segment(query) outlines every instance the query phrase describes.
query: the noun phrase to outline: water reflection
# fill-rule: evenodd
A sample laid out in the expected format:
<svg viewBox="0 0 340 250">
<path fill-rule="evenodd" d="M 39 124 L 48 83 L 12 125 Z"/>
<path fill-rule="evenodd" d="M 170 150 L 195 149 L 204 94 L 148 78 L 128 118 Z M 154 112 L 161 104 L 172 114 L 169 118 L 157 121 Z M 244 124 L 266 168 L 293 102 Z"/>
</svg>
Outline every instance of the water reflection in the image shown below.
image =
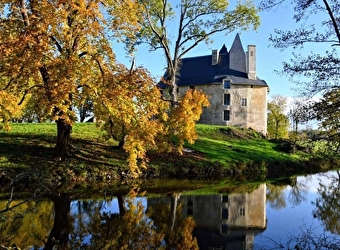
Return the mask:
<svg viewBox="0 0 340 250">
<path fill-rule="evenodd" d="M 314 204 L 316 208 L 313 212 L 313 216 L 321 220 L 326 230 L 327 230 L 333 233 L 340 234 L 340 171 L 336 171 L 336 174 L 324 174 L 324 177 L 330 181 L 327 185 L 321 182 L 319 183 L 318 192 L 320 195 L 313 204 Z"/>
<path fill-rule="evenodd" d="M 262 184 L 256 189 L 249 193 L 243 193 L 207 195 L 193 196 L 195 195 L 181 196 L 177 195 L 178 199 L 177 203 L 183 207 L 182 212 L 183 217 L 192 217 L 196 223 L 194 234 L 197 238 L 200 249 L 250 249 L 253 243 L 254 236 L 266 228 L 266 212 L 265 207 L 266 197 L 265 192 L 266 188 L 266 184 Z M 148 199 L 148 211 L 168 206 L 168 208 L 173 207 L 176 199 L 172 195 L 171 197 L 151 198 Z M 163 222 L 158 222 L 157 218 L 159 213 L 156 212 L 154 217 L 156 226 L 165 224 Z"/>
<path fill-rule="evenodd" d="M 293 178 L 276 183 L 255 185 L 251 190 L 208 195 L 188 195 L 184 192 L 171 192 L 166 195 L 152 195 L 140 192 L 138 187 L 134 187 L 129 191 L 112 193 L 111 197 L 80 199 L 79 195 L 64 193 L 50 194 L 38 200 L 27 199 L 7 200 L 0 201 L 0 248 L 15 246 L 25 249 L 53 249 L 57 246 L 61 249 L 219 249 L 254 249 L 264 249 L 282 247 L 288 250 L 300 245 L 298 235 L 306 235 L 292 230 L 293 227 L 301 229 L 301 222 L 305 227 L 307 233 L 312 227 L 313 231 L 320 223 L 321 231 L 327 230 L 335 234 L 339 234 L 340 200 L 340 172 L 332 173 L 328 175 L 320 175 L 315 178 Z M 332 239 L 333 246 L 339 243 L 337 235 L 326 234 L 327 239 Z M 320 228 L 312 232 L 313 239 L 319 239 L 313 233 L 319 234 Z"/>
</svg>

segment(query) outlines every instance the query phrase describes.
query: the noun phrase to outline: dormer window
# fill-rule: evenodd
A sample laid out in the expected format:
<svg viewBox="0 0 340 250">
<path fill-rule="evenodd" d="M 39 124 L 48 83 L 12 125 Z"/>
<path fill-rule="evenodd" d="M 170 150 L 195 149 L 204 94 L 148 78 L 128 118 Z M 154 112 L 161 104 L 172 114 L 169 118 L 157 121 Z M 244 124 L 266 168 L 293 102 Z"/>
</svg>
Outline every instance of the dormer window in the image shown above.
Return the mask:
<svg viewBox="0 0 340 250">
<path fill-rule="evenodd" d="M 230 80 L 223 80 L 223 88 L 226 89 L 230 89 Z"/>
</svg>

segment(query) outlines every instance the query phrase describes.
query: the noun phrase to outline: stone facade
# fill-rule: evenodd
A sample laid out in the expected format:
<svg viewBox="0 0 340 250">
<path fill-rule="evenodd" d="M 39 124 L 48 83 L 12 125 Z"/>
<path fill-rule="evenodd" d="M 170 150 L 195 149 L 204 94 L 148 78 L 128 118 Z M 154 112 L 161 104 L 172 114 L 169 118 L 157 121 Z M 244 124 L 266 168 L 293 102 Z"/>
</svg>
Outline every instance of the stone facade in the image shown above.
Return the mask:
<svg viewBox="0 0 340 250">
<path fill-rule="evenodd" d="M 200 119 L 199 123 L 206 124 L 223 125 L 247 128 L 251 128 L 266 135 L 267 129 L 267 88 L 260 87 L 249 85 L 231 85 L 230 89 L 223 89 L 223 83 L 214 83 L 216 84 L 202 85 L 194 87 L 198 90 L 204 91 L 209 97 L 210 106 L 205 109 Z M 224 105 L 224 95 L 230 95 L 230 101 L 229 105 Z M 180 87 L 179 92 L 180 96 L 184 94 L 190 87 Z M 224 113 L 225 110 L 229 111 L 229 120 L 225 120 Z M 246 97 L 246 105 L 242 105 L 242 99 Z"/>
<path fill-rule="evenodd" d="M 213 50 L 211 55 L 199 57 L 182 59 L 182 65 L 179 78 L 178 78 L 179 96 L 182 96 L 188 89 L 193 88 L 204 91 L 209 96 L 210 106 L 204 110 L 199 123 L 208 124 L 234 126 L 253 129 L 264 134 L 267 134 L 267 95 L 269 89 L 267 83 L 256 76 L 256 45 L 249 45 L 246 54 L 244 51 L 238 35 L 237 35 L 229 53 L 224 45 L 220 51 Z"/>
</svg>

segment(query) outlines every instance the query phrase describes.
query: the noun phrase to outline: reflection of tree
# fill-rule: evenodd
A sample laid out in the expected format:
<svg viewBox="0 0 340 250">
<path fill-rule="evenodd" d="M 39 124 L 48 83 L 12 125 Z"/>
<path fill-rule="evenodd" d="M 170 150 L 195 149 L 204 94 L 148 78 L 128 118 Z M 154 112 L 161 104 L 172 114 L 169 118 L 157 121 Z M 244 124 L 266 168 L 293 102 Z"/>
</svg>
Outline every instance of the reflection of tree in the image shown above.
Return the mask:
<svg viewBox="0 0 340 250">
<path fill-rule="evenodd" d="M 331 183 L 327 184 L 319 183 L 318 193 L 321 195 L 316 200 L 313 204 L 317 207 L 313 212 L 313 216 L 320 219 L 324 225 L 326 229 L 333 233 L 340 234 L 340 219 L 339 221 L 340 215 L 340 170 L 336 171 L 337 177 L 335 174 L 329 177 Z"/>
<path fill-rule="evenodd" d="M 148 216 L 154 220 L 155 224 L 160 231 L 165 235 L 165 240 L 167 244 L 165 249 L 198 249 L 198 244 L 196 238 L 194 238 L 192 233 L 195 226 L 195 222 L 192 217 L 188 217 L 184 218 L 182 211 L 182 204 L 178 204 L 179 194 L 172 194 L 171 197 L 171 204 L 165 203 L 161 203 L 151 207 L 148 210 Z"/>
<path fill-rule="evenodd" d="M 62 247 L 66 247 L 68 243 L 69 239 L 69 235 L 72 230 L 72 219 L 70 216 L 70 200 L 68 196 L 63 194 L 58 195 L 50 197 L 54 204 L 54 224 L 47 241 L 45 244 L 45 250 L 52 249 L 56 245 Z"/>
<path fill-rule="evenodd" d="M 176 249 L 198 249 L 197 241 L 193 237 L 193 231 L 195 224 L 192 218 L 183 219 L 180 206 L 175 205 L 177 204 L 160 206 L 154 210 L 150 210 L 145 214 L 145 209 L 141 201 L 136 201 L 135 197 L 136 193 L 131 195 L 131 193 L 126 196 L 120 196 L 118 200 L 119 206 L 119 213 L 113 213 L 105 212 L 102 215 L 98 209 L 96 213 L 92 213 L 89 225 L 87 227 L 89 230 L 92 238 L 90 244 L 85 247 L 88 249 Z M 172 208 L 176 208 L 175 218 L 171 212 Z M 176 202 L 176 197 L 172 200 Z M 173 219 L 175 221 L 172 225 Z"/>
<path fill-rule="evenodd" d="M 124 213 L 115 214 L 115 213 L 106 212 L 102 214 L 98 213 L 92 218 L 88 226 L 91 233 L 91 244 L 87 246 L 87 249 L 143 249 L 154 248 L 161 249 L 163 236 L 161 233 L 157 233 L 153 224 L 152 221 L 145 217 L 144 211 L 144 207 L 141 201 L 136 202 L 134 199 L 129 198 L 125 198 L 126 205 L 126 209 Z"/>
<path fill-rule="evenodd" d="M 14 245 L 18 246 L 43 246 L 47 235 L 52 226 L 53 218 L 51 215 L 53 210 L 53 203 L 47 200 L 31 201 L 16 200 L 9 203 L 6 201 L 0 201 L 0 245 L 5 246 L 10 246 Z"/>
<path fill-rule="evenodd" d="M 300 182 L 299 183 L 295 182 L 295 184 L 291 186 L 291 188 L 289 192 L 288 199 L 292 204 L 292 205 L 296 206 L 301 204 L 301 202 L 306 201 L 306 197 L 308 192 L 308 188 L 307 187 L 304 183 Z"/>
<path fill-rule="evenodd" d="M 107 206 L 111 201 L 103 200 L 99 201 L 87 200 L 78 200 L 73 202 L 70 194 L 49 195 L 50 201 L 26 202 L 8 211 L 6 209 L 8 201 L 0 202 L 0 209 L 5 210 L 12 216 L 11 221 L 8 213 L 5 218 L 0 212 L 0 246 L 10 246 L 14 244 L 22 249 L 33 247 L 48 249 L 53 249 L 57 247 L 61 249 L 164 249 L 198 249 L 197 242 L 193 237 L 193 231 L 195 224 L 192 218 L 182 218 L 181 205 L 171 205 L 160 206 L 156 210 L 145 213 L 145 208 L 141 200 L 136 198 L 137 192 L 133 191 L 125 195 L 121 194 L 116 196 L 119 212 L 106 211 Z M 22 201 L 12 201 L 13 207 Z M 175 210 L 175 217 L 172 216 L 171 210 Z M 177 200 L 175 195 L 173 201 Z"/>
<path fill-rule="evenodd" d="M 278 185 L 267 184 L 267 189 L 266 198 L 269 203 L 270 203 L 270 207 L 277 209 L 280 209 L 285 207 L 286 205 L 285 195 L 284 190 L 286 186 Z"/>
<path fill-rule="evenodd" d="M 278 185 L 268 184 L 267 185 L 267 192 L 266 196 L 267 200 L 270 204 L 270 208 L 271 207 L 275 209 L 280 209 L 286 207 L 286 203 L 285 190 L 288 185 L 291 187 L 288 194 L 288 201 L 293 205 L 298 205 L 302 202 L 306 200 L 306 196 L 308 191 L 306 184 L 299 182 L 296 181 L 296 178 L 290 178 L 287 182 L 281 183 L 276 184 Z"/>
</svg>

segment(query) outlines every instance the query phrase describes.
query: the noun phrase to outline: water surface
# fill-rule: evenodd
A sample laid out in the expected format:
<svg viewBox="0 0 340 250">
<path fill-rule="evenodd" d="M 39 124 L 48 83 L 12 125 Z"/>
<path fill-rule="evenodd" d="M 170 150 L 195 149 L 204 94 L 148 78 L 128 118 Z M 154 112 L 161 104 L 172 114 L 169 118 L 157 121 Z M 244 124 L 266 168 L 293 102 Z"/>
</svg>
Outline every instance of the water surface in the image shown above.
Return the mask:
<svg viewBox="0 0 340 250">
<path fill-rule="evenodd" d="M 124 191 L 114 188 L 104 189 L 96 195 L 83 193 L 66 192 L 46 194 L 33 200 L 31 196 L 15 199 L 15 194 L 0 201 L 0 246 L 8 247 L 14 245 L 23 249 L 51 249 L 57 245 L 61 249 L 220 249 L 295 249 L 297 245 L 303 249 L 340 249 L 340 186 L 339 173 L 335 171 L 326 173 L 289 179 L 274 183 L 258 183 L 224 188 L 220 182 L 204 181 L 172 180 L 170 186 L 164 182 L 164 186 L 155 191 L 153 182 L 134 185 Z M 215 191 L 206 191 L 207 186 L 219 186 Z"/>
</svg>

